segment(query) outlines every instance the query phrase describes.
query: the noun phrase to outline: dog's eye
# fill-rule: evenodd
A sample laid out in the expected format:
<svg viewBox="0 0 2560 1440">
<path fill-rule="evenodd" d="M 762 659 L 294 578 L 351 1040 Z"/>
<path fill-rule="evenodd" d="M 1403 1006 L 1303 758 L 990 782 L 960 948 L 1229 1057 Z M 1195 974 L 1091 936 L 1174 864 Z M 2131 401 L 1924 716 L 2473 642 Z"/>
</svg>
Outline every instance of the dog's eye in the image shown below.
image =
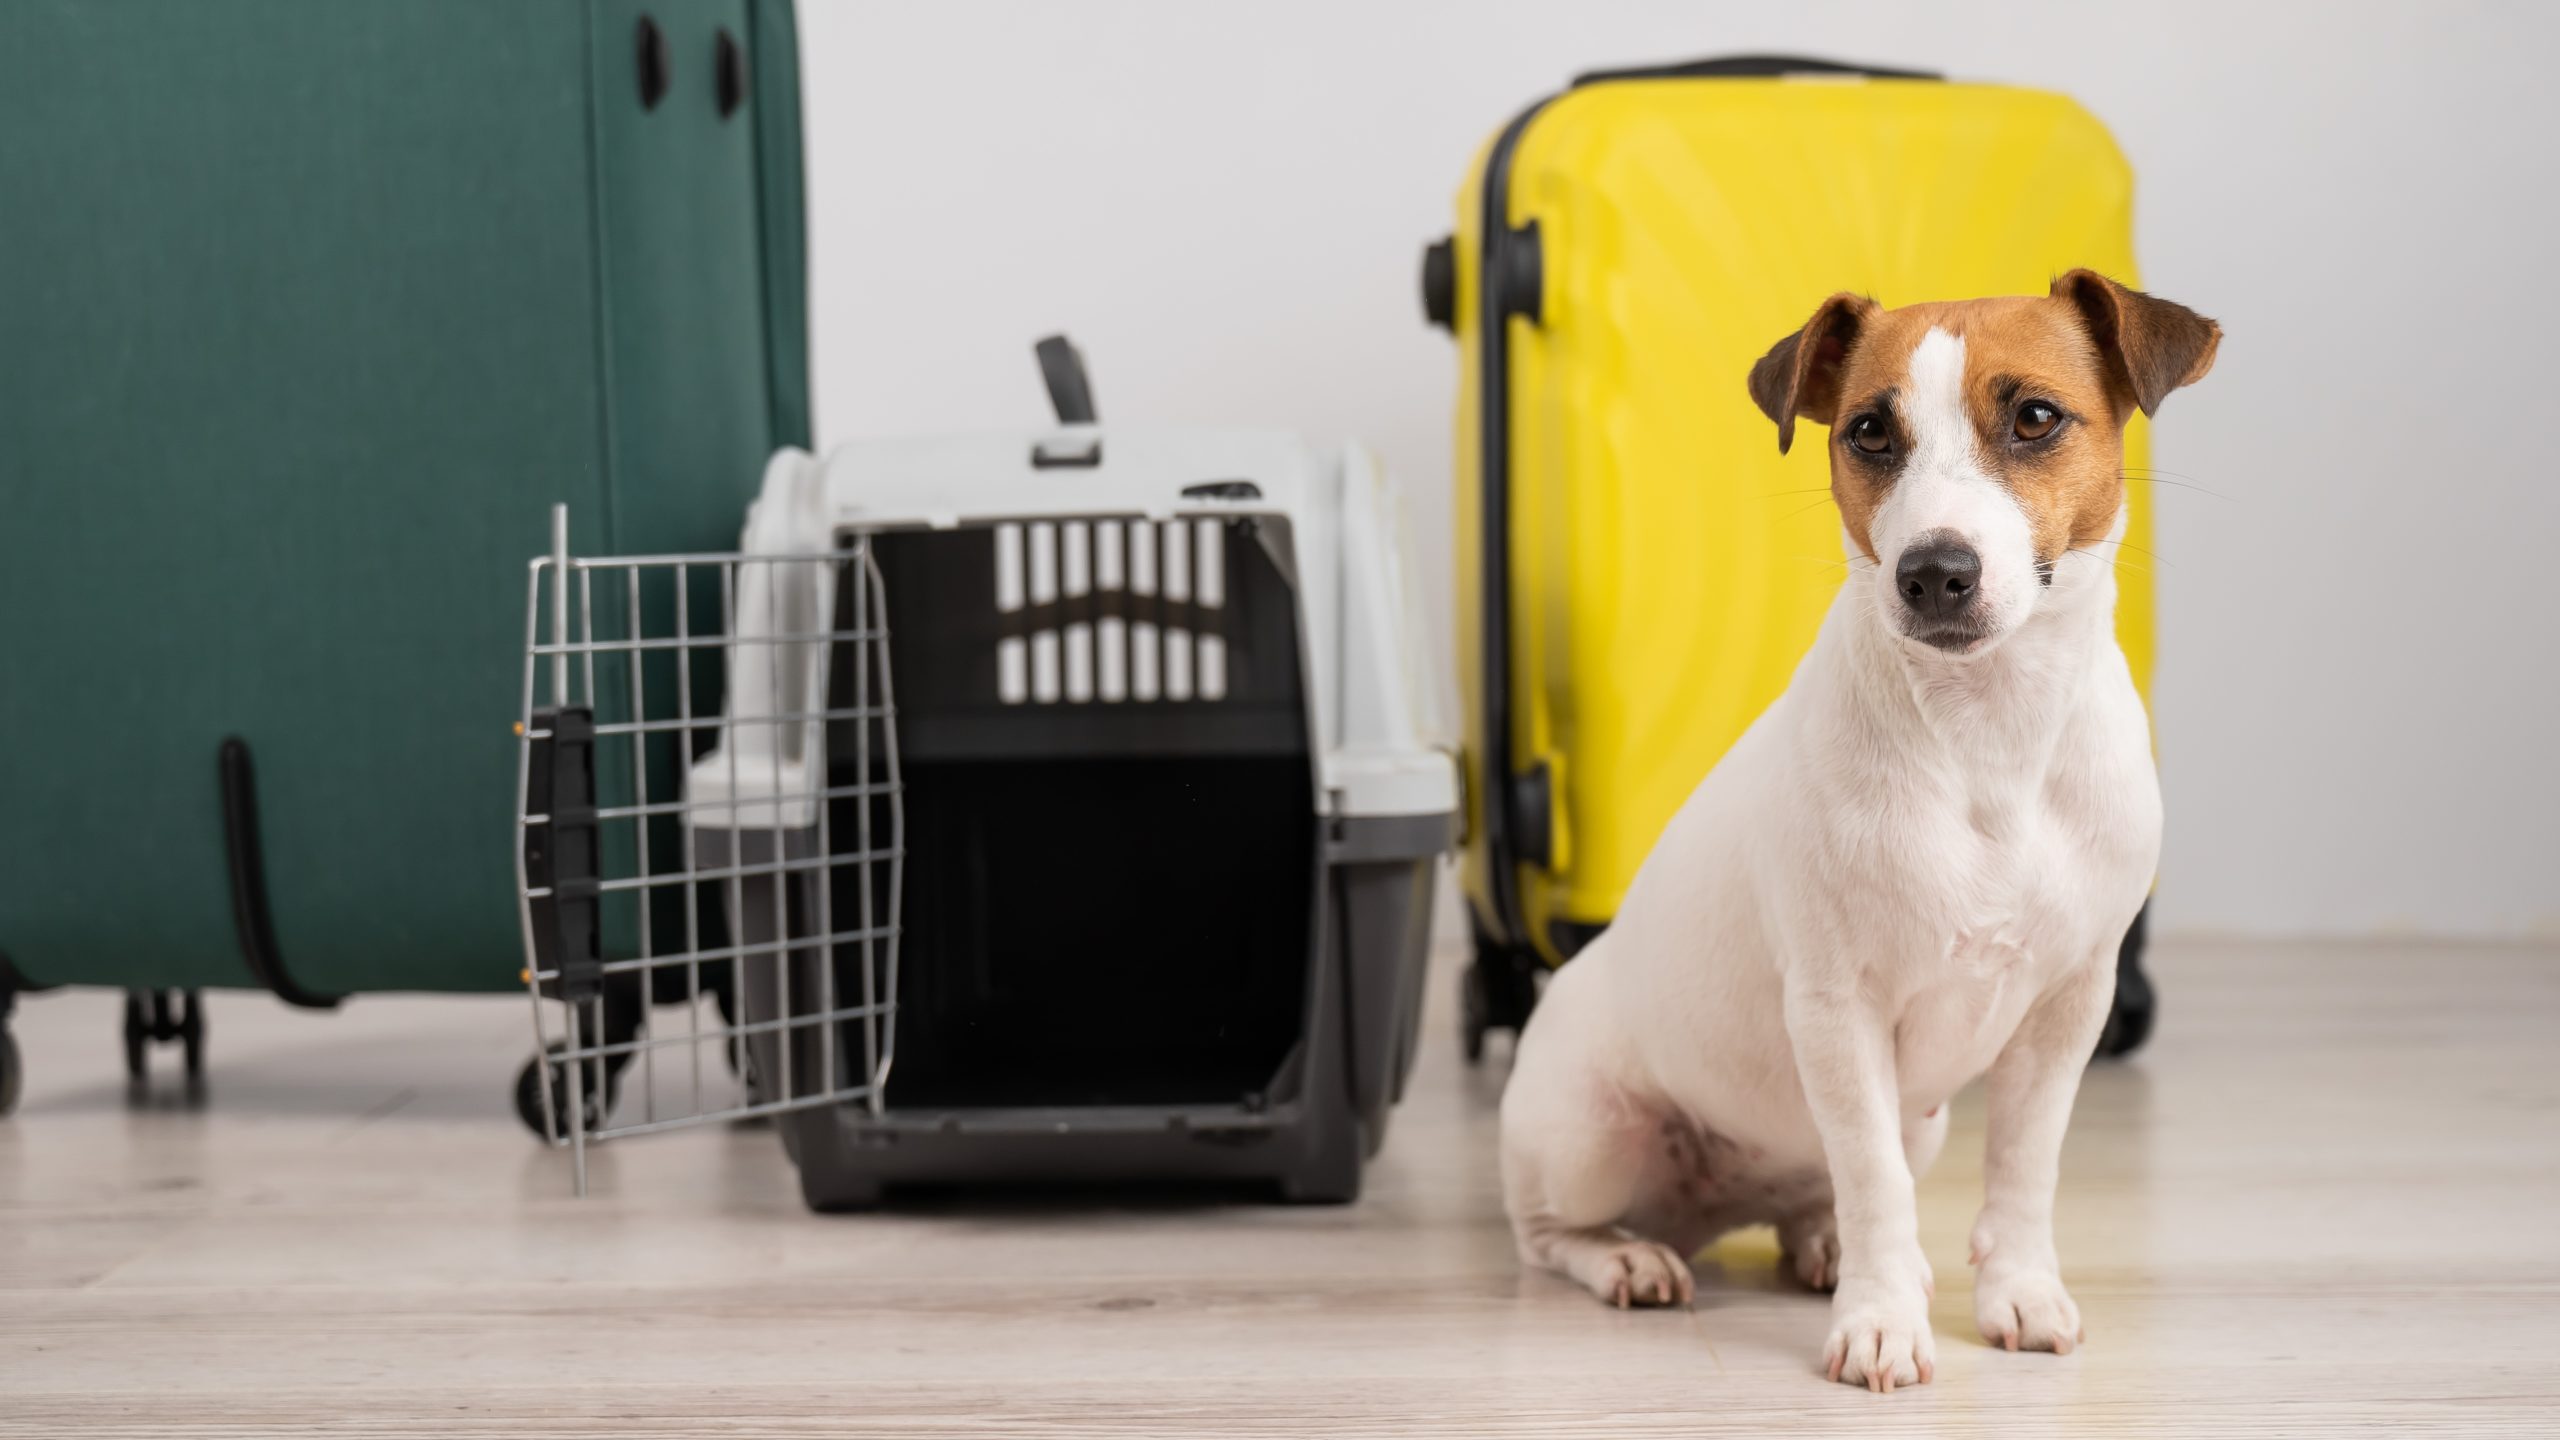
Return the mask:
<svg viewBox="0 0 2560 1440">
<path fill-rule="evenodd" d="M 2018 409 L 2012 430 L 2018 439 L 2026 441 L 2040 440 L 2053 433 L 2060 421 L 2060 413 L 2056 407 L 2041 401 L 2029 401 Z"/>
<path fill-rule="evenodd" d="M 1859 417 L 1850 425 L 1847 438 L 1852 446 L 1865 454 L 1882 455 L 1892 448 L 1892 435 L 1879 417 L 1870 414 Z"/>
</svg>

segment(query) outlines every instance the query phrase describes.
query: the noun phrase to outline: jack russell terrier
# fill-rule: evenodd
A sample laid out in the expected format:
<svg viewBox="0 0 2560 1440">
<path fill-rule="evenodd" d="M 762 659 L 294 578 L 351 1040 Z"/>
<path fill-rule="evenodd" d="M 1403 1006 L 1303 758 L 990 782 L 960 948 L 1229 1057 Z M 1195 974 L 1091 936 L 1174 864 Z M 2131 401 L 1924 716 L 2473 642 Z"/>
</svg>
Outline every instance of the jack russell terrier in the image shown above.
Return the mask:
<svg viewBox="0 0 2560 1440">
<path fill-rule="evenodd" d="M 1830 1378 L 1886 1392 L 1933 1378 L 1932 1270 L 1919 1245 L 1913 1183 L 1943 1146 L 1948 1098 L 1987 1073 L 1986 1198 L 1971 1237 L 1978 1329 L 1995 1346 L 2070 1353 L 2083 1332 L 2058 1270 L 2052 1220 L 2060 1147 L 2081 1074 L 2110 1008 L 2118 945 L 2155 875 L 2162 816 L 2145 714 L 2114 633 L 2113 543 L 2123 532 L 2122 425 L 2210 370 L 2221 329 L 2198 313 L 2077 269 L 2041 295 L 1885 308 L 1856 294 L 1836 294 L 1752 368 L 1748 388 L 1787 450 L 1800 418 L 1829 426 L 1831 488 L 1846 526 L 1850 571 L 1795 678 L 1671 819 L 1605 934 L 1554 976 L 1519 1041 L 1501 1112 L 1502 1183 L 1520 1254 L 1620 1306 L 1691 1301 L 1690 1255 L 1727 1229 L 1773 1223 L 1795 1276 L 1835 1295 L 1822 1364 Z"/>
</svg>

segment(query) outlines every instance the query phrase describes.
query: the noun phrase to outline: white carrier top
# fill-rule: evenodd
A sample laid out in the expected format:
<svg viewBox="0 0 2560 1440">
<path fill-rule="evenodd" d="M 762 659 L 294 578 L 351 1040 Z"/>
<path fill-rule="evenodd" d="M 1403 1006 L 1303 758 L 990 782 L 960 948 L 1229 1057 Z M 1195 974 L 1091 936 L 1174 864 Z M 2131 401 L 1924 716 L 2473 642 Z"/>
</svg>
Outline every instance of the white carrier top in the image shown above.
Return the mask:
<svg viewBox="0 0 2560 1440">
<path fill-rule="evenodd" d="M 1285 523 L 1310 686 L 1323 813 L 1341 818 L 1454 816 L 1460 807 L 1458 771 L 1438 712 L 1441 680 L 1414 591 L 1398 491 L 1365 447 L 1320 448 L 1287 431 L 1134 429 L 1065 425 L 1041 430 L 855 441 L 820 459 L 794 449 L 775 454 L 747 519 L 740 549 L 747 555 L 826 554 L 858 532 L 1048 521 L 1266 516 Z M 736 776 L 735 811 L 697 813 L 695 824 L 808 824 L 787 798 L 778 818 L 769 805 L 776 776 L 786 796 L 809 793 L 804 757 L 824 755 L 821 726 L 749 726 L 726 729 L 723 743 L 756 749 L 734 758 L 715 750 L 691 769 L 692 799 L 718 801 Z M 744 645 L 733 650 L 733 695 L 780 694 L 805 709 L 824 693 L 823 646 Z M 744 586 L 736 622 L 742 633 L 808 634 L 826 630 L 835 604 L 827 567 L 790 566 L 799 583 L 751 606 Z"/>
</svg>

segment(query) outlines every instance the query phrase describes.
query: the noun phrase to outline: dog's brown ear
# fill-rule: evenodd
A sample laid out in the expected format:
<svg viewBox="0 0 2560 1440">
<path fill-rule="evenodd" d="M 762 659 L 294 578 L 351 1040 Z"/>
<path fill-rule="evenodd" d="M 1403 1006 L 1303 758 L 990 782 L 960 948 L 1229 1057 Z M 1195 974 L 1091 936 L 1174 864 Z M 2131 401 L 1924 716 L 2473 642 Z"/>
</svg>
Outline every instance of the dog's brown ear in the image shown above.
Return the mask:
<svg viewBox="0 0 2560 1440">
<path fill-rule="evenodd" d="M 2217 322 L 2186 307 L 2123 286 L 2092 270 L 2076 269 L 2053 281 L 2051 295 L 2072 305 L 2095 340 L 2107 365 L 2120 416 L 2129 404 L 2153 415 L 2169 391 L 2200 381 L 2213 366 L 2222 332 Z"/>
<path fill-rule="evenodd" d="M 1791 448 L 1795 420 L 1800 416 L 1828 425 L 1835 419 L 1840 369 L 1866 320 L 1879 308 L 1872 299 L 1843 291 L 1827 299 L 1799 331 L 1778 341 L 1751 369 L 1747 385 L 1753 399 L 1777 426 L 1779 450 L 1783 455 Z"/>
</svg>

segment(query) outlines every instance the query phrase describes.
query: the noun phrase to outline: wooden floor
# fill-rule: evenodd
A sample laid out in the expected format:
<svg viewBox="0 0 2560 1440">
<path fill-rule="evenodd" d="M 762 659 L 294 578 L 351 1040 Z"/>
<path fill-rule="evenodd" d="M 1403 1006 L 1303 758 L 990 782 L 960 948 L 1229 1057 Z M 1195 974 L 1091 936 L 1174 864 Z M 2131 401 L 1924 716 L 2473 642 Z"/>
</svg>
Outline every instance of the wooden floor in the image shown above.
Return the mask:
<svg viewBox="0 0 2560 1440">
<path fill-rule="evenodd" d="M 1973 1336 L 1963 1238 L 1978 1194 L 1979 1107 L 1960 1102 L 1953 1144 L 1921 1196 L 1925 1242 L 1940 1277 L 1938 1383 L 1880 1398 L 1814 1376 L 1826 1303 L 1779 1284 L 1766 1235 L 1737 1236 L 1706 1257 L 1695 1312 L 1618 1313 L 1515 1265 L 1495 1196 L 1491 1117 L 1502 1069 L 1465 1070 L 1443 1012 L 1365 1200 L 1351 1209 L 1295 1209 L 1164 1196 L 952 1201 L 868 1218 L 806 1214 L 771 1132 L 743 1129 L 622 1141 L 598 1155 L 593 1197 L 570 1199 L 565 1159 L 527 1143 L 504 1099 L 529 1026 L 522 1001 L 361 1000 L 336 1017 L 291 1012 L 247 996 L 216 1000 L 209 1101 L 129 1103 L 113 1036 L 115 998 L 88 991 L 27 999 L 16 1021 L 32 1074 L 18 1115 L 0 1123 L 0 1435 L 978 1435 L 1035 1429 L 1086 1435 L 1996 1433 L 2030 1436 L 2560 1434 L 2560 948 L 2172 946 L 2159 955 L 2165 1025 L 2146 1055 L 2092 1074 L 2069 1143 L 2060 1237 L 2090 1343 L 2070 1359 L 1993 1353 Z"/>
</svg>

